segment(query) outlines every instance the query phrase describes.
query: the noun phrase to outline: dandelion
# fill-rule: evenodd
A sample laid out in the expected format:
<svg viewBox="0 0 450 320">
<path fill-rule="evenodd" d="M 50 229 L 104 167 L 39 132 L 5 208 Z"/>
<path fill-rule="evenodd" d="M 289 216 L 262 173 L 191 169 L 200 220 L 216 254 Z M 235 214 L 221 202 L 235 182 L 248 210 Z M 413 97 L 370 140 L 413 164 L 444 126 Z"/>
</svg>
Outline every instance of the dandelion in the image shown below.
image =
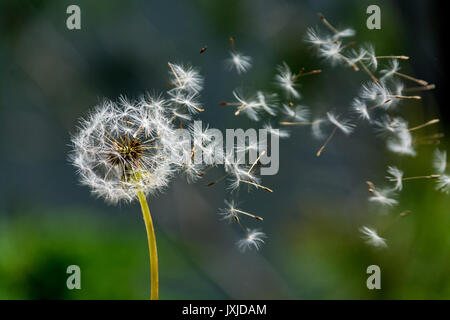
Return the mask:
<svg viewBox="0 0 450 320">
<path fill-rule="evenodd" d="M 387 247 L 386 241 L 385 239 L 380 237 L 375 230 L 365 226 L 363 226 L 359 231 L 363 234 L 363 238 L 367 244 L 376 247 Z"/>
<path fill-rule="evenodd" d="M 243 252 L 247 250 L 248 249 L 255 248 L 253 249 L 259 250 L 264 241 L 263 239 L 267 237 L 266 236 L 265 233 L 259 231 L 254 229 L 247 229 L 245 238 L 238 241 L 237 244 L 238 248 Z"/>
<path fill-rule="evenodd" d="M 72 138 L 73 150 L 71 157 L 72 162 L 77 168 L 82 184 L 89 186 L 94 194 L 104 198 L 109 202 L 128 201 L 139 199 L 147 231 L 150 255 L 151 275 L 151 299 L 158 299 L 158 268 L 156 242 L 152 220 L 146 199 L 147 195 L 156 193 L 166 187 L 177 165 L 169 161 L 174 153 L 178 152 L 177 133 L 176 128 L 170 127 L 170 120 L 161 106 L 167 106 L 167 101 L 155 99 L 151 100 L 143 98 L 139 103 L 132 103 L 122 99 L 119 104 L 109 101 L 105 101 L 94 109 L 87 119 L 82 119 L 78 133 Z"/>
</svg>

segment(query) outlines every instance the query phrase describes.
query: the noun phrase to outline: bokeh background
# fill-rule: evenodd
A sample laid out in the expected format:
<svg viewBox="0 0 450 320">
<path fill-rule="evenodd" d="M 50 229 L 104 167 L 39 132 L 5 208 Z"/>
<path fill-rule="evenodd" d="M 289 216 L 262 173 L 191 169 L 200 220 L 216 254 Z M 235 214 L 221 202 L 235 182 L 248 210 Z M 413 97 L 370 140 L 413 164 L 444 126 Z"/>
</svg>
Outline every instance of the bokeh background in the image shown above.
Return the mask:
<svg viewBox="0 0 450 320">
<path fill-rule="evenodd" d="M 303 41 L 307 27 L 321 24 L 315 13 L 322 12 L 336 26 L 350 26 L 357 29 L 357 43 L 372 42 L 379 54 L 408 54 L 412 60 L 402 64 L 402 71 L 437 84 L 436 91 L 423 93 L 423 101 L 403 104 L 398 111 L 412 124 L 419 124 L 435 117 L 442 118 L 441 124 L 423 130 L 419 134 L 448 133 L 449 111 L 445 98 L 446 58 L 443 48 L 445 21 L 440 18 L 438 3 L 421 1 L 272 1 L 264 0 L 120 1 L 2 0 L 0 7 L 0 299 L 146 299 L 149 294 L 148 250 L 144 225 L 138 204 L 111 206 L 91 196 L 88 188 L 79 185 L 74 169 L 67 160 L 71 133 L 75 132 L 78 119 L 105 97 L 115 100 L 121 94 L 136 97 L 147 91 L 160 92 L 167 88 L 168 78 L 167 61 L 190 63 L 200 68 L 206 79 L 202 97 L 207 110 L 201 114 L 202 120 L 219 129 L 261 126 L 243 117 L 235 117 L 230 109 L 218 106 L 217 102 L 230 100 L 234 88 L 272 90 L 276 65 L 285 60 L 294 70 L 322 68 L 323 74 L 302 80 L 303 103 L 319 115 L 330 109 L 346 110 L 367 75 L 342 67 L 332 67 L 317 58 Z M 234 245 L 241 235 L 237 226 L 222 223 L 216 214 L 227 194 L 222 184 L 206 189 L 205 183 L 221 175 L 220 171 L 210 173 L 197 184 L 187 184 L 182 178 L 174 180 L 167 192 L 149 200 L 156 227 L 159 249 L 161 299 L 450 299 L 450 196 L 436 192 L 431 181 L 417 181 L 407 184 L 400 196 L 400 205 L 384 214 L 368 203 L 367 179 L 383 185 L 387 165 L 397 165 L 409 175 L 430 174 L 433 145 L 420 145 L 418 157 L 398 157 L 386 151 L 384 140 L 375 137 L 371 128 L 362 126 L 350 137 L 337 136 L 319 159 L 314 156 L 321 142 L 314 140 L 307 128 L 292 129 L 292 137 L 280 143 L 280 170 L 278 175 L 264 177 L 263 182 L 275 190 L 273 194 L 255 191 L 240 194 L 241 207 L 264 217 L 263 224 L 249 222 L 249 226 L 262 228 L 269 236 L 262 250 L 241 254 Z M 249 72 L 241 76 L 225 70 L 223 60 L 229 56 L 229 35 L 235 37 L 237 49 L 253 58 L 254 63 Z M 361 225 L 374 225 L 388 241 L 388 250 L 376 250 L 365 245 L 358 230 Z M 72 32 L 66 28 L 66 7 L 75 3 L 81 7 L 82 30 Z M 366 7 L 371 4 L 380 5 L 382 14 L 382 30 L 366 29 Z M 82 290 L 66 289 L 66 267 L 73 264 L 81 266 Z M 368 290 L 366 268 L 372 264 L 380 265 L 382 275 L 382 290 Z M 399 213 L 409 209 L 411 214 L 400 218 Z M 200 56 L 199 51 L 205 44 L 209 48 Z M 439 147 L 444 150 L 448 144 L 444 139 Z"/>
</svg>

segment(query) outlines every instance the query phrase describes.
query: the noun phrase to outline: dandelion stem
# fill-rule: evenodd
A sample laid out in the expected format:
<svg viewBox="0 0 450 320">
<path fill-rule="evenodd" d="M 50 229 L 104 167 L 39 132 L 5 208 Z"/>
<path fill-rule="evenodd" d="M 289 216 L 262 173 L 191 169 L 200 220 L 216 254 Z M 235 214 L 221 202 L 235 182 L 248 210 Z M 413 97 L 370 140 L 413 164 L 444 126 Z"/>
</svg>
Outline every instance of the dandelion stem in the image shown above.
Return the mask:
<svg viewBox="0 0 450 320">
<path fill-rule="evenodd" d="M 325 148 L 332 138 L 336 132 L 338 127 L 336 125 L 335 127 L 325 142 L 320 148 L 316 154 L 317 157 L 319 157 Z"/>
<path fill-rule="evenodd" d="M 424 80 L 418 79 L 408 75 L 398 72 L 394 72 L 396 75 L 412 81 L 417 83 L 423 86 L 427 86 L 428 84 L 429 83 Z"/>
<path fill-rule="evenodd" d="M 151 291 L 150 300 L 159 300 L 159 290 L 158 267 L 158 261 L 156 239 L 153 224 L 150 211 L 148 205 L 145 194 L 141 191 L 138 191 L 138 196 L 140 203 L 143 216 L 146 228 L 149 249 L 150 261 L 151 285 Z"/>
</svg>

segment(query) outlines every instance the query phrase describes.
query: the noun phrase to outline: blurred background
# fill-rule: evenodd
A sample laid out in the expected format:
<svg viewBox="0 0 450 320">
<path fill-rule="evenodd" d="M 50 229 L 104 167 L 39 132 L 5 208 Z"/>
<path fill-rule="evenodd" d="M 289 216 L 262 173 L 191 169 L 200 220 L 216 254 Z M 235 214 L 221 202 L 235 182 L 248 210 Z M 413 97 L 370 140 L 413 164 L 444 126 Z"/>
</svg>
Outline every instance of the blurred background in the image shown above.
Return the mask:
<svg viewBox="0 0 450 320">
<path fill-rule="evenodd" d="M 441 123 L 417 134 L 449 133 L 450 113 L 445 100 L 446 58 L 444 48 L 444 20 L 439 17 L 439 2 L 411 1 L 272 1 L 264 0 L 120 1 L 2 0 L 0 8 L 0 299 L 146 299 L 149 295 L 148 241 L 138 204 L 112 206 L 91 196 L 89 188 L 80 186 L 74 168 L 68 161 L 71 134 L 75 132 L 78 120 L 104 97 L 115 100 L 121 94 L 136 97 L 147 91 L 161 92 L 167 89 L 168 78 L 167 61 L 189 63 L 200 69 L 206 80 L 202 97 L 206 110 L 199 116 L 213 128 L 249 128 L 258 125 L 244 117 L 236 117 L 230 109 L 218 106 L 218 102 L 232 99 L 232 89 L 242 88 L 247 92 L 272 89 L 276 66 L 285 60 L 293 70 L 322 68 L 322 74 L 301 80 L 302 104 L 312 107 L 313 114 L 320 115 L 331 109 L 346 111 L 367 75 L 344 67 L 332 67 L 319 59 L 303 41 L 307 27 L 316 25 L 325 30 L 315 13 L 322 12 L 336 27 L 352 27 L 358 31 L 354 41 L 373 43 L 378 54 L 399 54 L 411 56 L 410 60 L 402 63 L 402 71 L 437 84 L 436 91 L 422 93 L 423 101 L 405 103 L 398 110 L 413 126 L 439 116 Z M 241 235 L 239 228 L 220 221 L 217 212 L 227 195 L 223 184 L 206 189 L 205 184 L 221 175 L 220 171 L 210 173 L 196 184 L 187 184 L 182 178 L 174 180 L 166 193 L 149 199 L 157 234 L 160 266 L 160 297 L 167 299 L 450 299 L 450 196 L 435 191 L 431 180 L 409 182 L 399 197 L 400 205 L 384 213 L 368 202 L 367 180 L 384 185 L 387 165 L 397 165 L 410 176 L 430 173 L 434 145 L 418 145 L 418 157 L 399 157 L 387 151 L 383 140 L 376 137 L 368 126 L 361 126 L 350 137 L 336 136 L 320 159 L 314 155 L 322 141 L 314 140 L 308 128 L 294 128 L 289 139 L 280 141 L 280 169 L 278 175 L 262 177 L 264 184 L 274 189 L 273 195 L 258 191 L 240 193 L 242 209 L 263 216 L 264 223 L 249 222 L 248 226 L 262 228 L 269 237 L 261 250 L 242 253 L 234 245 Z M 228 36 L 233 36 L 238 50 L 254 58 L 250 72 L 240 76 L 225 69 L 223 61 L 229 54 Z M 364 243 L 358 230 L 363 225 L 374 226 L 388 242 L 388 250 L 375 250 Z M 366 9 L 372 3 L 381 7 L 382 30 L 368 30 Z M 81 7 L 81 30 L 68 31 L 66 9 L 72 3 Z M 366 268 L 373 264 L 380 265 L 382 290 L 368 290 Z M 81 267 L 81 290 L 68 290 L 66 268 L 74 264 Z M 444 137 L 439 148 L 444 151 L 448 144 Z M 398 217 L 405 209 L 411 211 L 406 217 Z M 209 49 L 200 55 L 199 50 L 206 45 Z"/>
</svg>

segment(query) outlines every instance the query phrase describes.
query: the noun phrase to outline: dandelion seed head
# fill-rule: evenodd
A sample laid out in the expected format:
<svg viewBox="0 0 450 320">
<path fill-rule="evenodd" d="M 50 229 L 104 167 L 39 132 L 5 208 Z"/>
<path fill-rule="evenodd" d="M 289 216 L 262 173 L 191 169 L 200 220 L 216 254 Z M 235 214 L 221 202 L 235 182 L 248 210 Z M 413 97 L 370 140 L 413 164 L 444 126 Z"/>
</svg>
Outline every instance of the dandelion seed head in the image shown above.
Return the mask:
<svg viewBox="0 0 450 320">
<path fill-rule="evenodd" d="M 71 154 L 72 163 L 77 167 L 82 184 L 89 186 L 94 194 L 105 198 L 108 202 L 115 203 L 121 200 L 130 201 L 136 198 L 138 191 L 142 191 L 146 194 L 153 193 L 165 187 L 173 173 L 173 165 L 167 160 L 175 152 L 176 130 L 166 127 L 170 122 L 166 115 L 162 113 L 158 106 L 166 103 L 162 100 L 148 100 L 144 103 L 132 103 L 121 97 L 119 103 L 105 101 L 95 108 L 87 118 L 80 121 L 79 132 L 72 137 L 73 150 Z"/>
</svg>

